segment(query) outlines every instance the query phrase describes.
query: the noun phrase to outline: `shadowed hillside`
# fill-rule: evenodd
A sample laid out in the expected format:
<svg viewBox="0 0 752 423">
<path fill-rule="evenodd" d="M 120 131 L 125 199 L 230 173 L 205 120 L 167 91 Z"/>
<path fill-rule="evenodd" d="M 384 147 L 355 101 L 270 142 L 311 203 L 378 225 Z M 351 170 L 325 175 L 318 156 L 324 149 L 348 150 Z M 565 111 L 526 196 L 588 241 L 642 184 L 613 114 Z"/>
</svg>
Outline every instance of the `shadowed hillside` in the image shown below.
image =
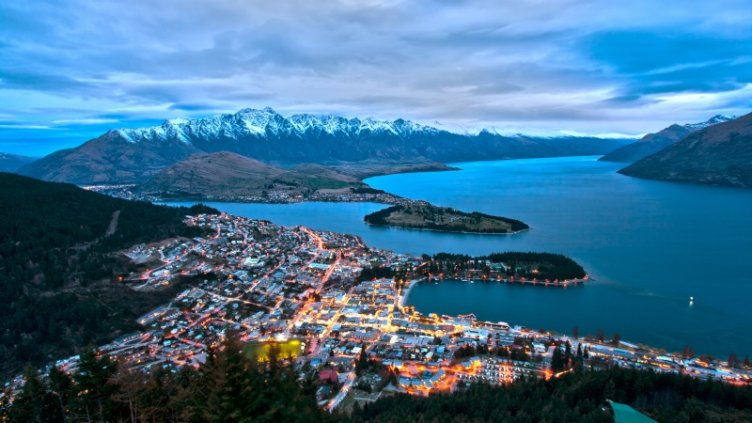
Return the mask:
<svg viewBox="0 0 752 423">
<path fill-rule="evenodd" d="M 196 236 L 200 231 L 185 225 L 182 221 L 185 215 L 214 210 L 201 206 L 189 208 L 170 208 L 147 203 L 122 200 L 83 190 L 72 185 L 44 182 L 13 174 L 0 173 L 0 269 L 0 374 L 17 371 L 25 361 L 37 364 L 72 353 L 76 347 L 93 342 L 97 343 L 135 327 L 134 317 L 166 300 L 170 295 L 137 293 L 113 281 L 114 276 L 129 268 L 129 262 L 114 252 L 137 243 L 154 241 L 177 236 Z"/>
<path fill-rule="evenodd" d="M 752 188 L 752 113 L 737 119 L 709 127 L 690 135 L 679 142 L 657 153 L 647 157 L 619 171 L 623 174 L 636 177 L 669 181 L 698 183 L 712 185 Z"/>
</svg>

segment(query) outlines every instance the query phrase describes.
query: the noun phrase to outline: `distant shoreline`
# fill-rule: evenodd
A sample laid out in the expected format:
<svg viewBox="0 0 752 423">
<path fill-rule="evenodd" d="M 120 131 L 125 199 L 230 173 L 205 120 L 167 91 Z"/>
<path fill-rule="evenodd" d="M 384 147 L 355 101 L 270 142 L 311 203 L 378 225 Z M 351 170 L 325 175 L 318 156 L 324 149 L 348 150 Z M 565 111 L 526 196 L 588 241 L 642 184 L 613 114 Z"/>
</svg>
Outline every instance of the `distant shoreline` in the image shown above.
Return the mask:
<svg viewBox="0 0 752 423">
<path fill-rule="evenodd" d="M 510 280 L 509 278 L 503 279 L 480 279 L 476 278 L 470 279 L 463 279 L 454 277 L 441 279 L 435 278 L 431 279 L 430 281 L 436 281 L 437 283 L 446 281 L 449 282 L 460 282 L 465 283 L 470 282 L 493 283 L 498 283 L 512 285 L 529 285 L 547 287 L 566 288 L 570 286 L 577 286 L 584 285 L 590 281 L 589 276 L 584 278 L 570 279 L 565 281 L 555 282 L 549 281 L 549 282 L 537 280 L 538 281 L 528 280 L 523 281 L 521 280 Z M 426 279 L 427 282 L 430 280 Z"/>
</svg>

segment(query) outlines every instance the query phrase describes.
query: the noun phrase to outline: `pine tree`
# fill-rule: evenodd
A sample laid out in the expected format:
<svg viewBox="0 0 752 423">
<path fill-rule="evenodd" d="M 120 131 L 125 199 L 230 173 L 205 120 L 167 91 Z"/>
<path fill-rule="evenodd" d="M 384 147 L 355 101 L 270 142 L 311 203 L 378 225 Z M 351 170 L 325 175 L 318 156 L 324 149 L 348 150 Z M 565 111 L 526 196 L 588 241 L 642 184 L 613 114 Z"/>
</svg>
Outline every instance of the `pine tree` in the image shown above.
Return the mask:
<svg viewBox="0 0 752 423">
<path fill-rule="evenodd" d="M 362 343 L 360 354 L 356 363 L 356 373 L 358 376 L 362 375 L 364 371 L 368 368 L 368 359 L 366 351 L 366 346 Z"/>
<path fill-rule="evenodd" d="M 551 368 L 553 372 L 557 372 L 561 371 L 564 367 L 564 362 L 561 351 L 558 347 L 554 347 L 554 350 L 552 355 L 551 364 Z"/>
<path fill-rule="evenodd" d="M 731 353 L 728 358 L 727 362 L 729 366 L 733 368 L 738 367 L 739 363 L 739 361 L 737 356 L 735 353 Z"/>
<path fill-rule="evenodd" d="M 127 406 L 129 419 L 131 423 L 136 423 L 137 419 L 141 416 L 140 400 L 139 396 L 151 392 L 146 392 L 145 380 L 146 376 L 143 372 L 130 369 L 120 365 L 117 372 L 112 379 L 117 385 L 119 389 L 113 394 L 113 399 Z"/>
<path fill-rule="evenodd" d="M 74 376 L 74 380 L 77 386 L 76 405 L 78 418 L 88 421 L 111 421 L 118 404 L 113 400 L 113 395 L 117 390 L 117 386 L 110 382 L 117 371 L 117 364 L 105 355 L 100 358 L 94 349 L 89 349 L 81 353 L 78 370 Z"/>
<path fill-rule="evenodd" d="M 691 347 L 689 346 L 685 346 L 682 353 L 682 357 L 686 359 L 690 359 L 694 357 L 694 353 Z"/>
<path fill-rule="evenodd" d="M 66 406 L 76 394 L 74 383 L 70 376 L 53 365 L 48 375 L 49 394 L 54 397 L 55 405 L 59 407 L 60 413 L 64 421 L 67 417 L 68 411 Z"/>
<path fill-rule="evenodd" d="M 619 333 L 618 332 L 613 334 L 611 342 L 613 346 L 618 346 L 621 340 L 621 337 Z"/>
<path fill-rule="evenodd" d="M 205 403 L 197 409 L 204 421 L 211 422 L 241 422 L 244 414 L 241 407 L 244 403 L 246 391 L 251 387 L 247 378 L 248 363 L 243 356 L 241 344 L 236 334 L 232 331 L 228 331 L 220 348 L 212 352 L 201 370 L 202 379 L 207 391 Z"/>
<path fill-rule="evenodd" d="M 36 369 L 32 367 L 28 367 L 25 372 L 24 377 L 24 384 L 19 395 L 15 399 L 10 410 L 10 421 L 17 422 L 46 422 L 44 413 L 45 409 L 45 400 L 46 388 L 39 375 Z"/>
</svg>

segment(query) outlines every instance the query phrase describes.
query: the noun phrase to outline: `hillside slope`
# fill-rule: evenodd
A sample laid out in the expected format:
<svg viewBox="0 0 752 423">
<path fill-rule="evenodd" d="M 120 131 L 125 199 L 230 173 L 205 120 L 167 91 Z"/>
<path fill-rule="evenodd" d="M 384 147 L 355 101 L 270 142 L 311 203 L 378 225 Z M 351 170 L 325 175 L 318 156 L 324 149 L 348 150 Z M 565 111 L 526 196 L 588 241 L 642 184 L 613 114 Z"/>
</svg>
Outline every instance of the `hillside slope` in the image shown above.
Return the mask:
<svg viewBox="0 0 752 423">
<path fill-rule="evenodd" d="M 35 159 L 31 157 L 12 154 L 4 153 L 0 153 L 0 172 L 13 172 L 19 169 L 23 166 L 35 160 Z"/>
<path fill-rule="evenodd" d="M 636 142 L 624 146 L 605 155 L 598 160 L 602 161 L 627 162 L 631 163 L 655 153 L 679 141 L 694 132 L 716 124 L 726 122 L 733 118 L 721 115 L 717 115 L 705 122 L 684 125 L 674 124 L 656 133 L 652 133 L 645 136 Z"/>
<path fill-rule="evenodd" d="M 199 233 L 182 222 L 185 215 L 211 209 L 199 206 L 193 209 L 157 206 L 149 203 L 122 200 L 83 190 L 72 185 L 45 182 L 9 173 L 0 173 L 0 266 L 0 376 L 19 370 L 26 363 L 40 364 L 47 360 L 66 356 L 89 343 L 98 343 L 135 328 L 135 317 L 171 297 L 171 293 L 137 293 L 113 281 L 116 274 L 129 268 L 129 263 L 112 253 L 135 243 L 154 241 L 176 236 L 193 236 Z"/>
<path fill-rule="evenodd" d="M 172 139 L 153 141 L 146 141 L 138 144 L 127 141 L 118 131 L 109 131 L 101 136 L 91 140 L 74 149 L 60 150 L 24 166 L 17 171 L 21 174 L 44 180 L 82 184 L 119 183 L 130 183 L 140 180 L 146 176 L 154 174 L 161 169 L 202 151 L 191 145 Z"/>
<path fill-rule="evenodd" d="M 752 113 L 737 119 L 709 127 L 694 133 L 677 143 L 657 153 L 647 157 L 619 171 L 623 174 L 643 178 L 726 186 L 752 188 Z"/>
<path fill-rule="evenodd" d="M 271 191 L 281 191 L 290 194 L 306 195 L 319 189 L 338 189 L 352 186 L 357 187 L 363 185 L 355 178 L 318 165 L 309 165 L 296 169 L 284 169 L 266 164 L 231 152 L 220 152 L 216 153 L 195 155 L 160 171 L 139 187 L 140 193 L 167 198 L 191 198 L 212 199 L 235 198 L 264 195 Z"/>
</svg>

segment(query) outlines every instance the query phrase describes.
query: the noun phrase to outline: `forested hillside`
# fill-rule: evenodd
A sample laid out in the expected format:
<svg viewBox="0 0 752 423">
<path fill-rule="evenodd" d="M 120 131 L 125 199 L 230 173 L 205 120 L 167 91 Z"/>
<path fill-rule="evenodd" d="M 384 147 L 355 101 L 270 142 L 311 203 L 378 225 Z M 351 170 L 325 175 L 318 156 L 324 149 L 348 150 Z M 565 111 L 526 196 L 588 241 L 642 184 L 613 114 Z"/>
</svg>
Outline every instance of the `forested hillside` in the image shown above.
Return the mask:
<svg viewBox="0 0 752 423">
<path fill-rule="evenodd" d="M 134 317 L 164 300 L 159 293 L 151 295 L 134 292 L 112 280 L 116 273 L 127 269 L 127 260 L 112 253 L 136 243 L 153 241 L 176 236 L 196 236 L 198 229 L 187 227 L 182 221 L 185 215 L 213 210 L 202 206 L 189 209 L 158 206 L 149 203 L 126 201 L 83 190 L 73 185 L 44 182 L 13 174 L 0 173 L 0 294 L 0 374 L 4 375 L 17 370 L 26 362 L 37 364 L 72 353 L 77 346 L 104 340 L 135 327 Z"/>
<path fill-rule="evenodd" d="M 537 379 L 525 380 L 501 387 L 478 385 L 460 388 L 458 392 L 431 396 L 427 398 L 402 395 L 386 396 L 350 414 L 338 413 L 331 415 L 321 410 L 313 399 L 317 383 L 309 377 L 299 383 L 296 374 L 273 347 L 268 361 L 262 363 L 245 353 L 237 335 L 230 332 L 220 348 L 213 349 L 205 364 L 196 370 L 188 367 L 175 372 L 160 367 L 146 373 L 88 351 L 82 355 L 79 368 L 71 376 L 54 369 L 48 378 L 43 378 L 34 370 L 26 371 L 27 383 L 10 405 L 0 398 L 0 421 L 22 422 L 33 421 L 56 422 L 72 421 L 147 422 L 380 422 L 386 423 L 425 422 L 447 423 L 460 422 L 496 423 L 509 422 L 613 422 L 606 399 L 628 404 L 663 423 L 685 422 L 748 422 L 752 420 L 752 390 L 714 381 L 703 381 L 685 376 L 617 368 L 595 371 L 579 368 L 575 372 L 547 381 Z"/>
<path fill-rule="evenodd" d="M 177 373 L 157 367 L 149 373 L 131 369 L 104 356 L 100 357 L 92 349 L 83 352 L 78 370 L 70 376 L 54 369 L 47 380 L 41 379 L 36 371 L 29 369 L 26 373 L 27 383 L 12 404 L 4 403 L 0 395 L 0 422 L 134 422 L 144 423 L 189 422 L 208 422 L 225 423 L 256 422 L 281 423 L 338 421 L 318 407 L 313 396 L 314 385 L 310 383 L 299 384 L 293 371 L 273 354 L 265 364 L 246 354 L 236 335 L 229 333 L 220 349 L 213 349 L 206 363 L 200 369 L 184 368 Z"/>
<path fill-rule="evenodd" d="M 715 381 L 703 381 L 684 376 L 614 368 L 601 371 L 582 370 L 551 381 L 535 380 L 523 381 L 500 387 L 477 385 L 453 394 L 436 395 L 426 398 L 403 395 L 382 399 L 355 412 L 347 421 L 356 422 L 403 423 L 409 415 L 409 421 L 445 423 L 456 422 L 521 422 L 598 422 L 610 423 L 614 420 L 607 408 L 607 399 L 629 404 L 662 423 L 711 422 L 752 422 L 752 389 L 740 388 Z"/>
</svg>

